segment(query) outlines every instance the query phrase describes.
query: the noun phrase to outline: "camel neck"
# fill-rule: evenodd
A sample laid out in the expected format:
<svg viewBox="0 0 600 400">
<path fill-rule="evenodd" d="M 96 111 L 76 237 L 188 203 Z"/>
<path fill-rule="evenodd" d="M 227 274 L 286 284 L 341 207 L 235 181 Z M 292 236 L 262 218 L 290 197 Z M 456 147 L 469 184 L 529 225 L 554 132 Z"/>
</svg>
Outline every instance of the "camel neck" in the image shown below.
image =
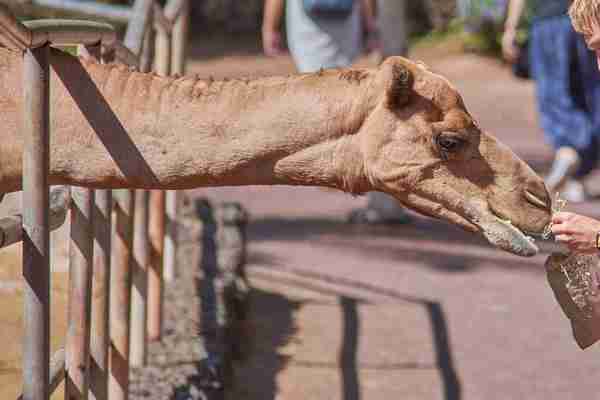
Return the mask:
<svg viewBox="0 0 600 400">
<path fill-rule="evenodd" d="M 344 169 L 345 158 L 357 159 L 351 141 L 374 106 L 376 98 L 370 71 L 324 71 L 314 74 L 246 80 L 215 81 L 199 79 L 195 77 L 167 78 L 131 71 L 123 67 L 105 66 L 83 61 L 54 51 L 52 58 L 53 79 L 51 89 L 51 183 L 56 184 L 72 184 L 102 188 L 184 189 L 206 186 L 291 184 L 295 185 L 332 186 L 353 191 L 358 185 L 350 181 L 359 175 L 356 168 L 349 172 Z"/>
<path fill-rule="evenodd" d="M 369 84 L 369 73 L 357 71 L 340 72 L 330 71 L 295 76 L 215 81 L 199 79 L 195 77 L 165 78 L 113 68 L 107 75 L 104 84 L 100 84 L 107 99 L 121 99 L 117 107 L 124 123 L 135 140 L 144 149 L 143 143 L 151 138 L 156 146 L 163 147 L 160 156 L 153 152 L 144 157 L 148 163 L 157 165 L 153 170 L 159 185 L 190 187 L 210 185 L 285 184 L 339 186 L 340 164 L 340 152 L 348 152 L 348 138 L 358 131 L 370 110 L 364 100 L 370 100 L 366 90 Z M 89 73 L 95 74 L 92 66 Z"/>
</svg>

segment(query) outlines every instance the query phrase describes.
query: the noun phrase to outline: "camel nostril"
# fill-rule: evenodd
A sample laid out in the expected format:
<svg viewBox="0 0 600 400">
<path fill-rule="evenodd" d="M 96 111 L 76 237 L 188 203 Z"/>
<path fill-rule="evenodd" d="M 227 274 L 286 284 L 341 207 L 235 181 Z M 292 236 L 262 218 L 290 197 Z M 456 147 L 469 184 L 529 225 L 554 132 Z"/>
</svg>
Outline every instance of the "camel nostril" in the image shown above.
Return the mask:
<svg viewBox="0 0 600 400">
<path fill-rule="evenodd" d="M 526 199 L 533 205 L 537 207 L 541 208 L 545 210 L 551 210 L 552 204 L 551 198 L 548 192 L 544 187 L 543 190 L 532 190 L 532 188 L 528 188 L 530 189 L 525 189 L 524 194 Z"/>
</svg>

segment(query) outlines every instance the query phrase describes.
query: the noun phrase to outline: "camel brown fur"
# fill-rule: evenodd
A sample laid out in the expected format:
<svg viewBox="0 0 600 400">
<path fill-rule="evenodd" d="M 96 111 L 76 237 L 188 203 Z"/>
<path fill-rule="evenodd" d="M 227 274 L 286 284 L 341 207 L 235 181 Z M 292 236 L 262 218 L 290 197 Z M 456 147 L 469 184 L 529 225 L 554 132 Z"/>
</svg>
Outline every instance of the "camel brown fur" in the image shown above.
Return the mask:
<svg viewBox="0 0 600 400">
<path fill-rule="evenodd" d="M 506 147 L 482 130 L 466 109 L 460 95 L 446 79 L 429 71 L 425 65 L 400 58 L 390 58 L 377 69 L 351 70 L 328 70 L 310 74 L 249 80 L 212 81 L 188 77 L 175 79 L 134 72 L 120 66 L 98 65 L 52 49 L 50 183 L 103 188 L 187 189 L 206 186 L 245 185 L 299 185 L 331 187 L 357 194 L 375 190 L 386 192 L 408 207 L 482 234 L 493 244 L 519 255 L 533 255 L 538 250 L 524 234 L 540 234 L 550 219 L 550 200 L 542 180 Z M 0 48 L 0 118 L 3 128 L 3 142 L 0 148 L 0 193 L 21 189 L 22 165 L 22 64 L 20 54 Z"/>
</svg>

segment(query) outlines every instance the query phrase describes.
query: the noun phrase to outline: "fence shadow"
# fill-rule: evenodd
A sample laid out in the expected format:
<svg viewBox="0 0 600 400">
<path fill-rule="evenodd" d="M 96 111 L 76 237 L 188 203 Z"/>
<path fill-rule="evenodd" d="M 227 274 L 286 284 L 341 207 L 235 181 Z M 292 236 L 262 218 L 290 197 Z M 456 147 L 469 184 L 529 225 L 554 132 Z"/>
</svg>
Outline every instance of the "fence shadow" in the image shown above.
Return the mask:
<svg viewBox="0 0 600 400">
<path fill-rule="evenodd" d="M 110 156 L 127 180 L 129 186 L 148 186 L 157 185 L 158 179 L 152 169 L 130 137 L 128 133 L 113 109 L 83 66 L 80 60 L 62 53 L 57 50 L 52 50 L 51 66 L 85 118 L 102 144 L 103 144 Z"/>
<path fill-rule="evenodd" d="M 320 288 L 321 284 L 335 282 L 342 287 L 358 289 L 387 297 L 395 301 L 406 302 L 422 307 L 427 314 L 430 321 L 436 362 L 433 366 L 424 366 L 415 362 L 409 362 L 383 366 L 362 366 L 369 369 L 386 370 L 411 370 L 427 368 L 438 369 L 443 384 L 442 391 L 445 400 L 462 400 L 462 389 L 460 379 L 454 363 L 445 313 L 441 303 L 425 299 L 403 295 L 394 291 L 350 280 L 337 280 L 331 277 L 311 275 L 315 284 L 308 284 L 293 280 L 261 274 L 259 279 L 284 286 L 293 286 L 337 296 L 341 314 L 342 328 L 341 346 L 338 353 L 337 363 L 331 364 L 307 361 L 296 362 L 288 356 L 280 354 L 280 349 L 288 343 L 298 329 L 293 316 L 308 301 L 291 301 L 278 292 L 269 292 L 253 288 L 252 318 L 255 323 L 254 337 L 256 341 L 252 358 L 239 368 L 236 378 L 237 385 L 234 398 L 241 398 L 249 400 L 276 400 L 278 392 L 277 375 L 289 364 L 296 364 L 305 368 L 338 369 L 341 382 L 340 392 L 343 400 L 362 400 L 358 351 L 360 343 L 362 325 L 358 308 L 362 304 L 377 305 L 366 299 L 348 295 L 329 288 Z M 292 274 L 307 278 L 297 271 Z M 251 280 L 254 274 L 250 272 Z"/>
<path fill-rule="evenodd" d="M 236 364 L 235 378 L 232 398 L 250 400 L 275 400 L 279 391 L 277 379 L 281 371 L 285 369 L 292 358 L 282 353 L 282 349 L 291 341 L 298 328 L 294 320 L 294 313 L 301 307 L 301 303 L 294 301 L 279 293 L 253 288 L 251 292 L 251 319 L 253 328 L 251 342 L 251 348 L 249 357 L 241 363 Z"/>
<path fill-rule="evenodd" d="M 236 363 L 235 371 L 224 370 L 222 360 L 214 356 L 222 353 L 223 338 L 219 330 L 219 288 L 217 284 L 217 243 L 215 239 L 216 226 L 211 214 L 205 214 L 206 210 L 197 210 L 202 216 L 202 255 L 199 260 L 203 279 L 196 279 L 196 294 L 203 300 L 199 318 L 203 340 L 210 356 L 195 364 L 196 373 L 187 377 L 188 387 L 194 387 L 209 400 L 218 400 L 226 398 L 220 382 L 228 382 L 227 374 L 232 374 L 232 398 L 250 400 L 275 400 L 280 394 L 278 380 L 283 370 L 290 366 L 315 369 L 328 369 L 338 371 L 340 382 L 339 392 L 344 400 L 363 400 L 360 376 L 361 368 L 382 370 L 413 370 L 426 368 L 438 371 L 442 381 L 442 392 L 445 400 L 461 400 L 462 394 L 460 379 L 454 365 L 447 323 L 442 304 L 422 298 L 407 296 L 392 290 L 349 279 L 328 276 L 308 271 L 286 269 L 286 273 L 294 279 L 282 281 L 281 277 L 268 272 L 257 278 L 267 282 L 269 288 L 276 284 L 276 289 L 261 289 L 260 285 L 253 285 L 250 295 L 250 312 L 251 330 L 250 341 L 243 337 L 242 343 L 248 356 L 242 363 Z M 394 301 L 413 304 L 427 313 L 432 331 L 431 336 L 435 352 L 435 364 L 425 366 L 412 362 L 379 366 L 359 365 L 358 354 L 363 326 L 359 310 L 361 304 L 374 304 L 366 298 L 347 295 L 347 289 L 359 290 L 363 293 L 384 296 Z M 283 351 L 297 335 L 299 327 L 295 318 L 298 311 L 313 300 L 295 300 L 285 295 L 286 287 L 311 291 L 338 300 L 330 305 L 338 304 L 342 324 L 340 345 L 335 362 L 325 364 L 309 360 L 297 361 Z M 263 269 L 278 268 L 266 255 L 256 259 Z M 256 273 L 252 268 L 249 272 L 250 280 L 257 279 Z"/>
</svg>

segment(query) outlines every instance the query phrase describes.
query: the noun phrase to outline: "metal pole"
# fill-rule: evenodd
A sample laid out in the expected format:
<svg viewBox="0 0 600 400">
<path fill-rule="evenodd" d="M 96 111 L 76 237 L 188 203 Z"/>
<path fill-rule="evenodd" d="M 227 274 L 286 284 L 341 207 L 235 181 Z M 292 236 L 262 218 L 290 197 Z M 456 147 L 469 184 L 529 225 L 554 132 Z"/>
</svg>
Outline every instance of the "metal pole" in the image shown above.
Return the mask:
<svg viewBox="0 0 600 400">
<path fill-rule="evenodd" d="M 90 376 L 90 400 L 108 400 L 108 378 L 109 319 L 110 264 L 112 200 L 112 194 L 110 190 L 96 190 L 95 195 L 95 203 L 93 219 L 94 235 L 94 251 L 92 310 L 92 334 L 90 346 L 91 359 Z"/>
<path fill-rule="evenodd" d="M 91 303 L 93 256 L 93 229 L 92 224 L 94 196 L 93 189 L 74 187 L 71 190 L 71 232 L 69 254 L 70 261 L 69 272 L 69 287 L 68 314 L 69 318 L 66 342 L 66 369 L 65 400 L 71 400 L 88 399 L 89 378 Z"/>
<path fill-rule="evenodd" d="M 134 258 L 133 277 L 131 289 L 131 316 L 130 325 L 131 333 L 130 362 L 132 366 L 142 366 L 146 364 L 146 355 L 147 345 L 146 341 L 147 309 L 147 286 L 148 278 L 147 274 L 149 262 L 150 250 L 148 231 L 149 203 L 149 192 L 146 190 L 137 190 L 136 193 L 134 227 L 134 238 L 133 242 L 134 250 Z"/>
<path fill-rule="evenodd" d="M 131 190 L 114 191 L 115 199 L 115 238 L 112 250 L 110 286 L 110 331 L 111 345 L 109 349 L 109 400 L 127 400 L 129 387 L 129 360 L 130 332 L 129 323 L 131 299 L 130 291 L 131 285 L 131 267 L 133 259 L 132 247 L 133 241 L 133 230 L 135 191 Z"/>
<path fill-rule="evenodd" d="M 176 276 L 177 264 L 177 210 L 179 202 L 179 195 L 177 191 L 167 191 L 166 198 L 166 234 L 164 248 L 164 261 L 163 276 L 166 281 L 172 281 Z M 186 0 L 175 22 L 171 35 L 172 44 L 171 51 L 171 74 L 181 75 L 185 74 L 186 51 L 189 28 L 189 21 L 190 7 L 189 0 Z"/>
<path fill-rule="evenodd" d="M 23 379 L 23 400 L 47 400 L 49 396 L 49 342 L 50 298 L 49 235 L 49 220 L 48 216 L 49 196 L 48 180 L 49 160 L 49 46 L 45 46 L 35 49 L 27 49 L 24 53 L 23 96 L 24 100 L 23 109 L 24 150 L 23 158 L 23 260 L 24 298 Z"/>
</svg>

